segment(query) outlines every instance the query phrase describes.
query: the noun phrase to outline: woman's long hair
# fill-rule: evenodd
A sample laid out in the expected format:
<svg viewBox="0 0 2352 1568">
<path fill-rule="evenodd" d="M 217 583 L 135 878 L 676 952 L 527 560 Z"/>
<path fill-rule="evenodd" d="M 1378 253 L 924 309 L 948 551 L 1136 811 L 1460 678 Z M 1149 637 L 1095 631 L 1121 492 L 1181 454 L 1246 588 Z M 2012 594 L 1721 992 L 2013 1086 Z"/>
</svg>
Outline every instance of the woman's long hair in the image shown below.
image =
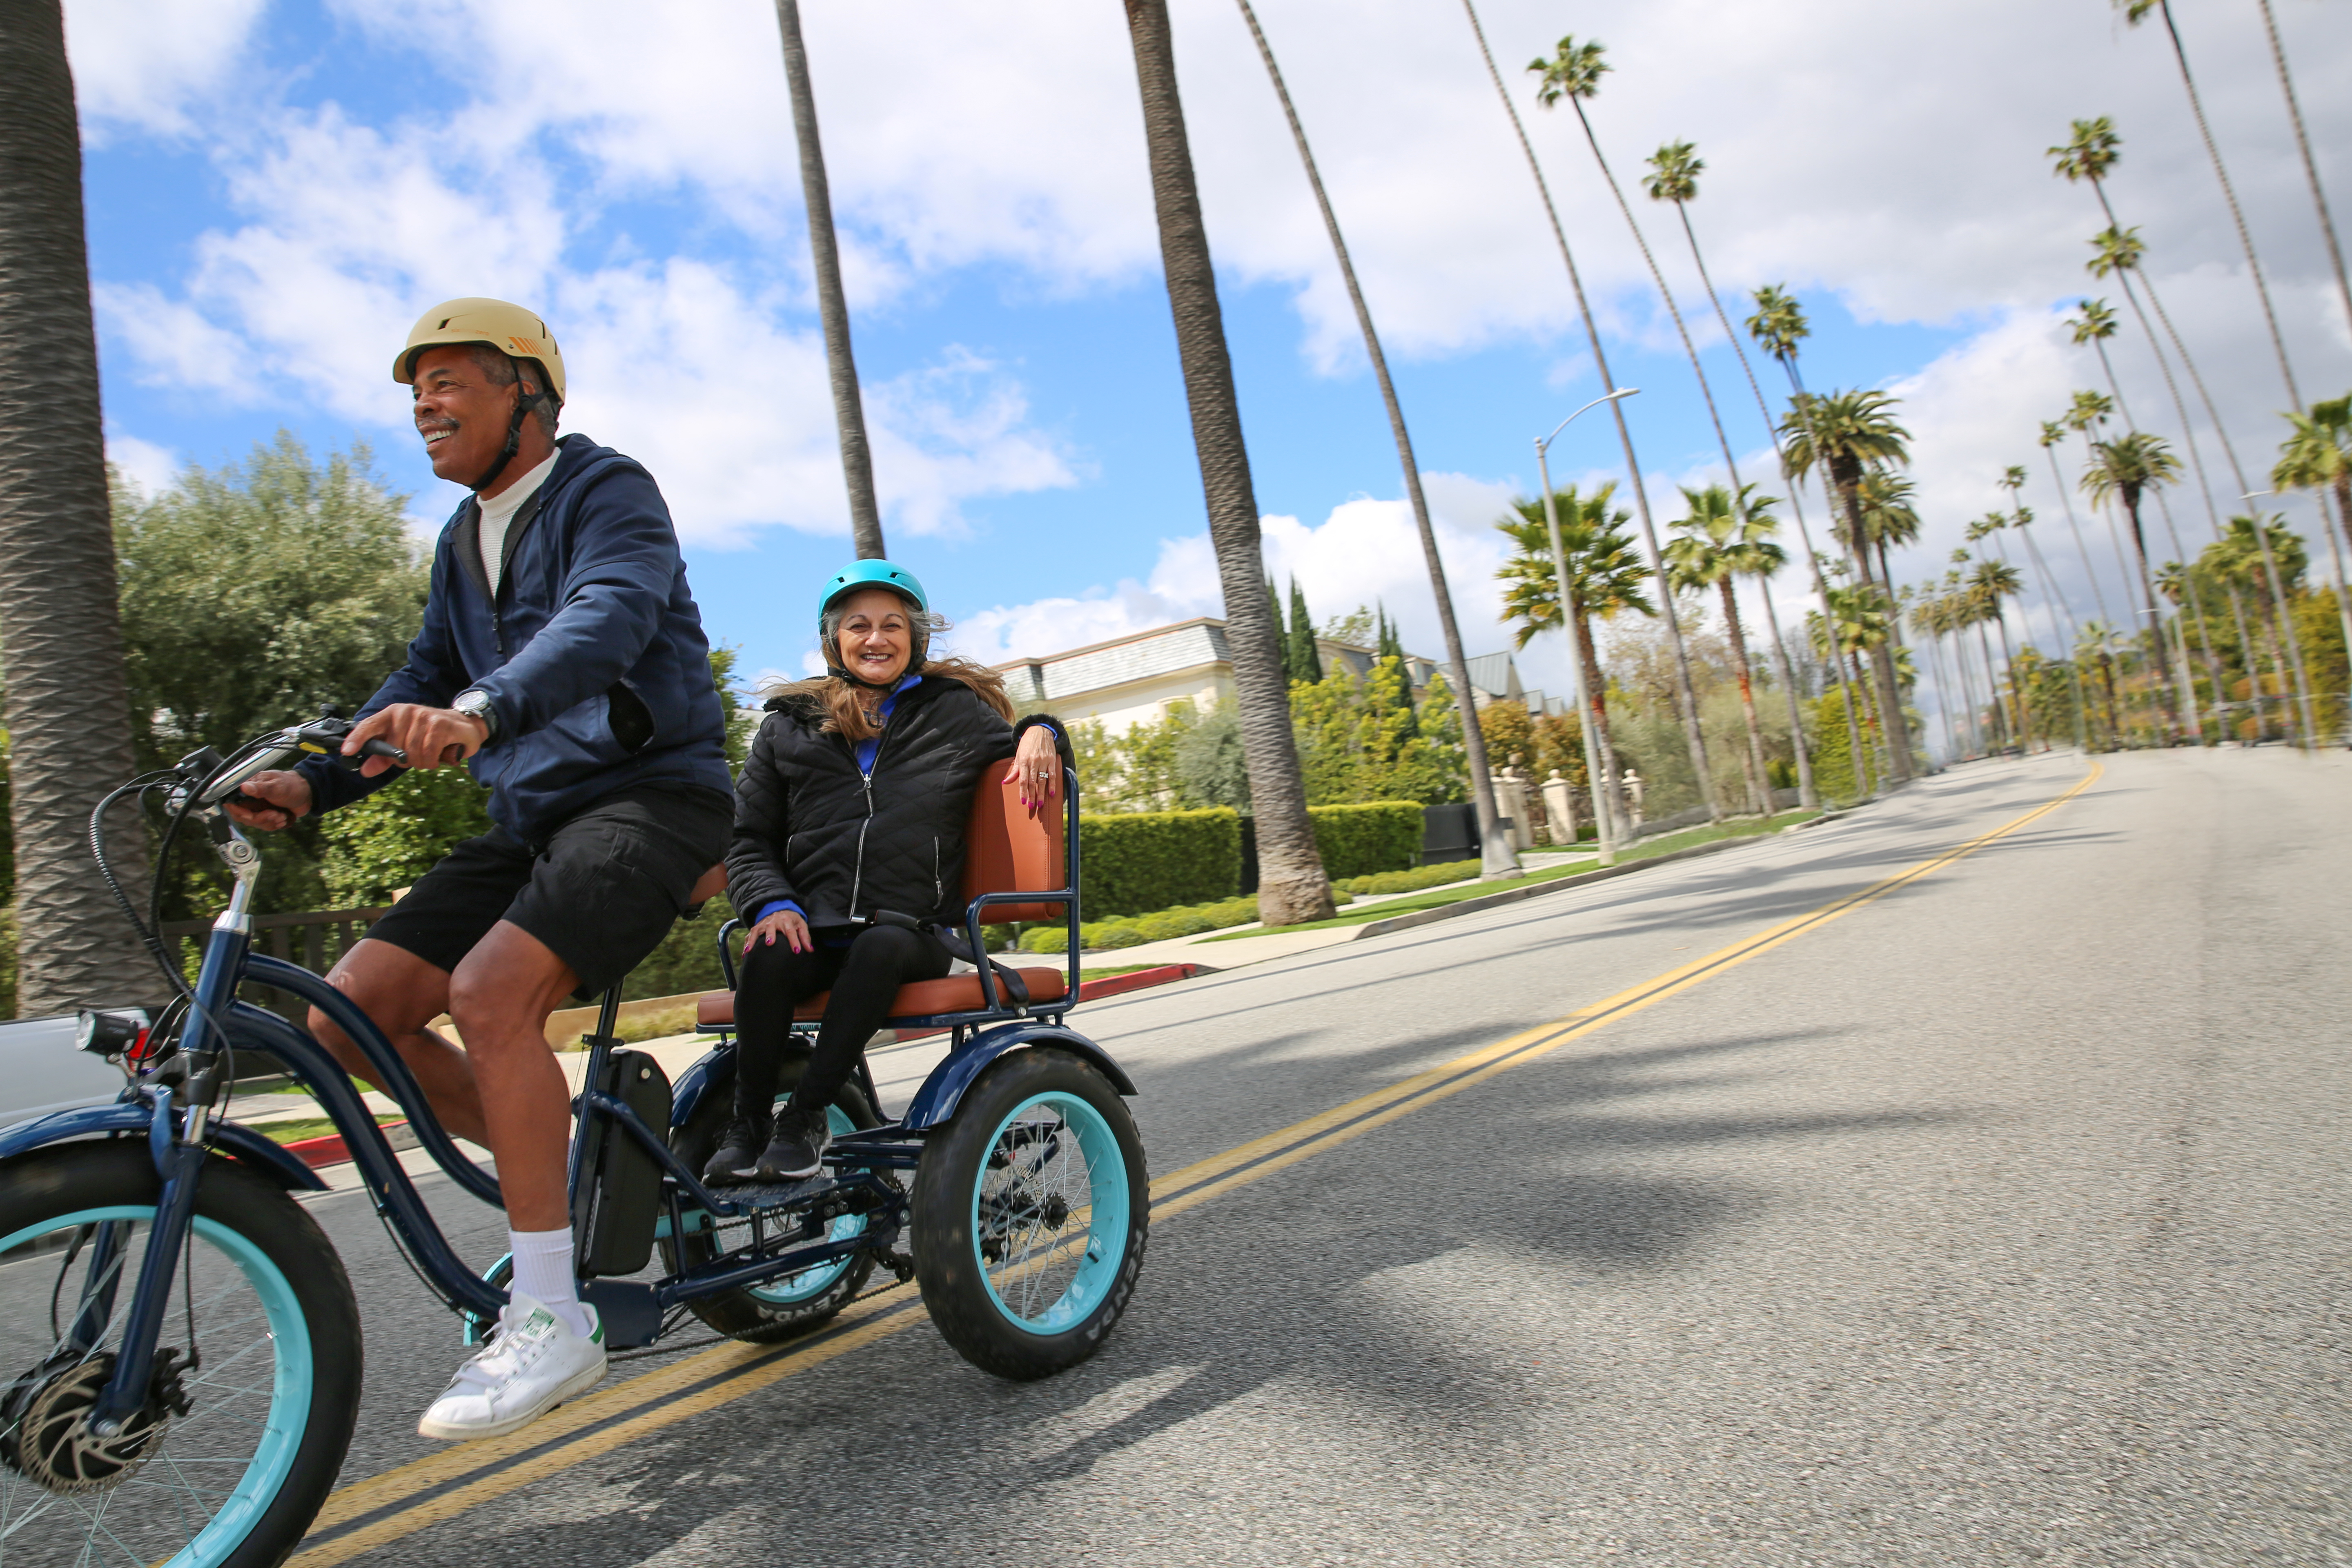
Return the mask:
<svg viewBox="0 0 2352 1568">
<path fill-rule="evenodd" d="M 880 735 L 881 728 L 869 715 L 869 703 L 878 705 L 879 695 L 836 676 L 827 675 L 796 680 L 770 676 L 757 683 L 755 689 L 761 698 L 804 697 L 815 700 L 827 712 L 820 731 L 841 734 L 856 743 Z M 919 673 L 961 681 L 1008 722 L 1015 719 L 1014 711 L 1000 674 L 961 655 L 926 658 Z M 930 629 L 934 634 L 946 628 L 943 622 L 935 620 Z M 833 623 L 828 617 L 826 632 L 833 634 Z"/>
</svg>

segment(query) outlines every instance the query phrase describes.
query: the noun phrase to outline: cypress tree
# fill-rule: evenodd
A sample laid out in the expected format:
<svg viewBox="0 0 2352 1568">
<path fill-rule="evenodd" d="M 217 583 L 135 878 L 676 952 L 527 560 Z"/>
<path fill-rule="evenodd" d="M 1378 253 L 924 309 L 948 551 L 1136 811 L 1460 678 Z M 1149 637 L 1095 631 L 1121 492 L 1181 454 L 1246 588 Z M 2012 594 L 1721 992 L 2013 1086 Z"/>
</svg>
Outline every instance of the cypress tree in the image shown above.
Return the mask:
<svg viewBox="0 0 2352 1568">
<path fill-rule="evenodd" d="M 1315 628 L 1301 591 L 1294 575 L 1289 587 L 1291 606 L 1287 658 L 1293 679 L 1319 683 L 1324 678 L 1316 640 Z"/>
<path fill-rule="evenodd" d="M 1272 626 L 1280 635 L 1276 638 L 1286 689 L 1288 684 L 1300 679 L 1293 656 L 1293 637 L 1286 629 L 1280 599 L 1269 573 L 1265 579 L 1265 587 Z"/>
</svg>

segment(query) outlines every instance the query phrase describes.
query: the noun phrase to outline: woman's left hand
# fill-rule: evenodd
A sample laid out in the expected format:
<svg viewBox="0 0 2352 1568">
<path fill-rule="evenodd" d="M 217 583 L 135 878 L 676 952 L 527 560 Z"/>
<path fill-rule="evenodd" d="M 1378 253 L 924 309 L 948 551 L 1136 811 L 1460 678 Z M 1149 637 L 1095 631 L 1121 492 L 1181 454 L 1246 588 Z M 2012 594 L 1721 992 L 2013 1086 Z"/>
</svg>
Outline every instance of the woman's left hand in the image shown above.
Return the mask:
<svg viewBox="0 0 2352 1568">
<path fill-rule="evenodd" d="M 1052 731 L 1041 725 L 1023 731 L 1012 767 L 1002 782 L 1020 782 L 1022 801 L 1033 817 L 1040 816 L 1058 796 L 1062 775 L 1062 765 Z"/>
</svg>

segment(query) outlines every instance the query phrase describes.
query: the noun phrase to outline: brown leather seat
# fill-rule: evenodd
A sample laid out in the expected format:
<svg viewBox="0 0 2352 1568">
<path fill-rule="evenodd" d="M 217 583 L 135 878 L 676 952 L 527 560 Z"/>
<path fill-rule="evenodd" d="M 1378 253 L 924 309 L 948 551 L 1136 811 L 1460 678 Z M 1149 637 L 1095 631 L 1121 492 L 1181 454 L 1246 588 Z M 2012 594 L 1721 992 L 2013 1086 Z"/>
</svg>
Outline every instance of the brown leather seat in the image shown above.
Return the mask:
<svg viewBox="0 0 2352 1568">
<path fill-rule="evenodd" d="M 927 1016 L 982 1010 L 987 1005 L 979 976 L 973 973 L 904 985 L 894 1000 L 891 1010 L 893 1017 Z M 697 1022 L 701 1030 L 732 1029 L 735 1023 L 734 993 L 719 991 L 703 994 L 698 1001 Z M 1016 969 L 1026 985 L 1033 1005 L 1060 999 L 1066 991 L 1066 973 L 1060 970 L 1035 968 Z M 822 993 L 800 1005 L 793 1013 L 796 1021 L 814 1022 L 822 1018 L 830 993 Z"/>
<path fill-rule="evenodd" d="M 1018 781 L 1006 779 L 1010 756 L 989 763 L 977 784 L 968 823 L 962 895 L 967 903 L 983 892 L 1038 892 L 1063 890 L 1067 874 L 1066 802 L 1060 799 L 1036 817 L 1020 804 Z M 891 1017 L 928 1016 L 982 1010 L 988 1005 L 978 974 L 967 973 L 902 986 L 891 1006 Z M 1065 921 L 1069 910 L 1059 903 L 993 904 L 984 912 L 987 924 Z M 1019 968 L 1032 1005 L 1060 1000 L 1067 992 L 1067 974 L 1063 969 Z M 703 994 L 698 1001 L 698 1027 L 707 1031 L 734 1027 L 734 994 L 723 991 Z M 812 997 L 794 1009 L 797 1021 L 820 1020 L 830 993 Z M 723 888 L 724 866 L 709 874 L 718 876 Z"/>
</svg>

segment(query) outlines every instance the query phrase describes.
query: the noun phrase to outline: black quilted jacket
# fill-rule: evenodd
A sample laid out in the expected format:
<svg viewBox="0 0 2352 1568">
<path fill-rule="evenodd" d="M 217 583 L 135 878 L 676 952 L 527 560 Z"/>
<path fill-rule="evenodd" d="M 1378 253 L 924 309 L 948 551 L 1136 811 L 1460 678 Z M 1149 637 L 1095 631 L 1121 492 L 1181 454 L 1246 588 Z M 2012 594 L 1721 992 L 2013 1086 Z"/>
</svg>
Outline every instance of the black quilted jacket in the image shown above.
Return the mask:
<svg viewBox="0 0 2352 1568">
<path fill-rule="evenodd" d="M 772 699 L 737 784 L 736 825 L 727 859 L 730 900 L 748 921 L 772 900 L 794 899 L 813 927 L 841 926 L 882 910 L 960 926 L 965 831 L 973 789 L 988 765 L 1013 755 L 1017 732 L 1040 720 L 1010 725 L 964 684 L 948 678 L 930 675 L 898 698 L 868 776 L 860 774 L 852 742 L 820 731 L 824 710 L 811 697 Z"/>
</svg>

